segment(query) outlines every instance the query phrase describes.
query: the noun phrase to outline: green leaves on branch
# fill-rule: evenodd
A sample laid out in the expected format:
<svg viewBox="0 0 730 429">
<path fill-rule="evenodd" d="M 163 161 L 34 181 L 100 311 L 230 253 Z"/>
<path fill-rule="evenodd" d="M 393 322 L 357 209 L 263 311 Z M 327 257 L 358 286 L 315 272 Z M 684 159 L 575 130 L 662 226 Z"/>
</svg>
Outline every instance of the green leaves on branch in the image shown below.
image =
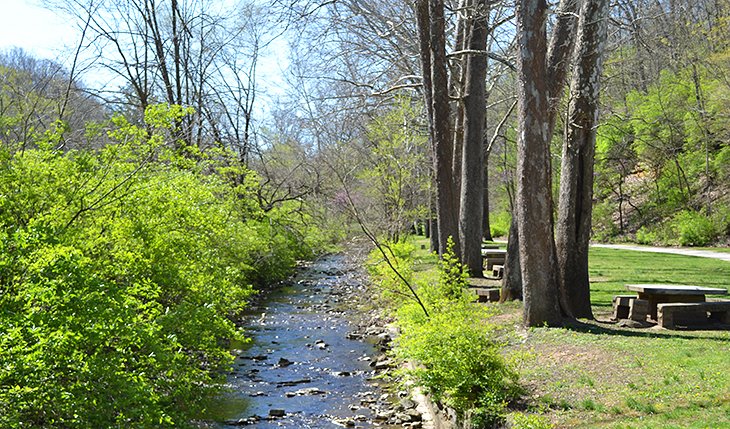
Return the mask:
<svg viewBox="0 0 730 429">
<path fill-rule="evenodd" d="M 0 156 L 0 408 L 0 427 L 87 428 L 117 427 L 134 428 L 184 426 L 201 411 L 203 399 L 219 390 L 232 358 L 227 345 L 242 336 L 234 322 L 253 292 L 252 285 L 283 278 L 298 259 L 308 256 L 317 240 L 298 234 L 299 221 L 290 221 L 290 208 L 279 207 L 264 215 L 252 194 L 256 175 L 239 166 L 235 174 L 246 179 L 236 185 L 225 175 L 209 174 L 217 170 L 232 172 L 226 153 L 202 154 L 194 161 L 170 150 L 166 134 L 187 110 L 178 107 L 160 106 L 148 110 L 146 127 L 137 127 L 121 117 L 115 117 L 108 135 L 115 142 L 95 151 L 56 151 L 53 144 L 38 144 L 38 148 L 15 152 L 5 145 Z M 311 227 L 305 234 L 318 234 Z"/>
<path fill-rule="evenodd" d="M 466 276 L 461 265 L 449 249 L 438 264 L 438 272 L 431 276 L 422 271 L 414 272 L 414 246 L 407 241 L 390 245 L 399 270 L 417 285 L 417 292 L 428 309 L 428 318 L 413 300 L 400 298 L 406 293 L 392 293 L 398 287 L 396 278 L 384 263 L 377 264 L 377 253 L 371 254 L 371 273 L 375 282 L 381 285 L 385 297 L 395 309 L 400 332 L 397 342 L 396 354 L 403 359 L 414 362 L 416 368 L 408 373 L 416 383 L 427 391 L 434 399 L 454 408 L 472 428 L 487 427 L 503 421 L 506 403 L 517 395 L 517 374 L 502 355 L 502 346 L 495 334 L 495 326 L 488 321 L 494 314 L 494 309 L 474 302 L 474 296 L 467 289 Z"/>
</svg>

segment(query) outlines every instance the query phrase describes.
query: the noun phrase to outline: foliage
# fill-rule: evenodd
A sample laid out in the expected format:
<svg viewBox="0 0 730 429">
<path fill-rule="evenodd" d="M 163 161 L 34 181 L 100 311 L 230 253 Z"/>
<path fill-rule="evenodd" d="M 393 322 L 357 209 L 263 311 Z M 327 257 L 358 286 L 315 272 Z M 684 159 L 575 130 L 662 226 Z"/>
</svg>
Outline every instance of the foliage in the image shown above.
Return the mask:
<svg viewBox="0 0 730 429">
<path fill-rule="evenodd" d="M 689 245 L 706 244 L 720 237 L 700 211 L 718 208 L 722 211 L 728 201 L 717 197 L 724 194 L 728 187 L 726 162 L 728 129 L 726 119 L 728 87 L 717 70 L 722 60 L 716 59 L 700 65 L 696 65 L 673 71 L 664 70 L 655 82 L 646 89 L 629 91 L 624 100 L 616 100 L 615 111 L 621 112 L 608 117 L 599 128 L 597 141 L 595 193 L 600 202 L 594 220 L 595 236 L 605 239 L 637 230 L 637 239 L 643 242 L 665 243 L 674 242 Z M 676 234 L 677 240 L 670 238 Z"/>
<path fill-rule="evenodd" d="M 506 237 L 509 231 L 511 219 L 511 214 L 507 211 L 502 211 L 494 215 L 490 216 L 490 221 L 491 237 Z"/>
<path fill-rule="evenodd" d="M 494 311 L 475 303 L 473 296 L 466 289 L 466 274 L 450 250 L 439 263 L 439 275 L 435 282 L 414 274 L 413 270 L 405 269 L 410 278 L 416 281 L 419 295 L 429 310 L 430 317 L 426 317 L 415 302 L 402 300 L 397 306 L 398 323 L 402 333 L 397 341 L 397 353 L 402 359 L 414 361 L 418 366 L 409 373 L 415 381 L 437 400 L 453 408 L 474 427 L 503 421 L 505 404 L 516 395 L 516 374 L 501 354 L 502 344 L 494 338 L 494 325 L 488 322 Z M 398 254 L 398 267 L 413 266 L 413 245 L 409 244 L 395 247 L 407 250 Z M 394 275 L 380 268 L 371 271 L 379 283 L 396 281 Z"/>
<path fill-rule="evenodd" d="M 549 421 L 546 417 L 539 415 L 533 414 L 515 413 L 511 415 L 512 425 L 511 427 L 514 429 L 550 429 L 554 427 Z"/>
<path fill-rule="evenodd" d="M 146 128 L 136 127 L 121 117 L 115 118 L 108 135 L 115 142 L 97 151 L 56 151 L 53 145 L 38 141 L 38 148 L 14 152 L 6 145 L 0 155 L 0 353 L 0 426 L 9 428 L 32 427 L 56 428 L 147 427 L 183 426 L 200 411 L 202 399 L 216 392 L 232 359 L 226 344 L 242 337 L 234 322 L 253 292 L 252 285 L 284 277 L 298 259 L 311 255 L 310 240 L 301 240 L 296 221 L 289 221 L 290 208 L 280 206 L 265 215 L 253 201 L 252 189 L 257 180 L 254 173 L 239 166 L 239 175 L 246 178 L 241 185 L 232 185 L 225 176 L 206 173 L 228 164 L 219 152 L 211 157 L 198 153 L 199 163 L 167 150 L 166 139 L 178 118 L 187 113 L 183 108 L 159 106 L 148 112 Z M 46 136 L 50 142 L 62 128 Z"/>
<path fill-rule="evenodd" d="M 706 245 L 713 241 L 717 235 L 713 224 L 711 220 L 702 214 L 694 211 L 681 211 L 671 219 L 673 228 L 677 233 L 679 244 L 685 246 L 701 246 Z"/>
<path fill-rule="evenodd" d="M 641 244 L 668 245 L 697 246 L 701 246 L 709 244 L 717 239 L 721 230 L 721 225 L 716 225 L 713 219 L 699 212 L 688 210 L 679 212 L 663 223 L 650 226 L 642 226 L 636 233 L 636 241 Z"/>
<path fill-rule="evenodd" d="M 368 166 L 359 174 L 365 185 L 365 193 L 369 198 L 369 202 L 377 212 L 376 216 L 381 224 L 380 228 L 390 240 L 396 241 L 414 219 L 423 219 L 427 214 L 428 197 L 427 193 L 431 180 L 426 147 L 427 139 L 418 123 L 419 115 L 416 104 L 409 98 L 401 97 L 389 111 L 377 117 L 369 124 L 367 137 L 372 148 Z"/>
</svg>

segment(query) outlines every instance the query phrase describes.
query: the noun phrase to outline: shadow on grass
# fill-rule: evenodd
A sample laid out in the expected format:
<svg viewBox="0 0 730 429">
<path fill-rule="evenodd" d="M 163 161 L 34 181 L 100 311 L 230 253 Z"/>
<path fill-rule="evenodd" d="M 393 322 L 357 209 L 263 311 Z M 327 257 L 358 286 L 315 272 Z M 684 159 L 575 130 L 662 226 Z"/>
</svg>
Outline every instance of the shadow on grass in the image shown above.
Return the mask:
<svg viewBox="0 0 730 429">
<path fill-rule="evenodd" d="M 730 343 L 730 336 L 696 336 L 679 334 L 673 332 L 682 332 L 682 330 L 674 331 L 667 333 L 649 328 L 643 331 L 612 326 L 603 322 L 594 322 L 568 321 L 563 326 L 565 329 L 577 332 L 598 335 L 607 335 L 642 338 L 655 338 L 699 340 L 712 340 Z M 698 332 L 719 331 L 730 332 L 730 326 L 713 324 L 705 327 L 686 329 L 686 331 Z"/>
</svg>

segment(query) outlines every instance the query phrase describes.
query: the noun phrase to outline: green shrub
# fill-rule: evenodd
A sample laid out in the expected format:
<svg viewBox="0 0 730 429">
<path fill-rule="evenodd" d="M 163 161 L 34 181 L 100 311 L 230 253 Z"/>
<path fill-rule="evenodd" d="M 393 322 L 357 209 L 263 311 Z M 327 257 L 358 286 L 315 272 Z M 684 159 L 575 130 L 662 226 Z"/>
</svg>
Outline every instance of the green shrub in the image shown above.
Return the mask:
<svg viewBox="0 0 730 429">
<path fill-rule="evenodd" d="M 0 363 L 0 428 L 124 428 L 185 427 L 202 408 L 203 400 L 219 390 L 232 361 L 227 344 L 242 337 L 234 322 L 252 292 L 252 284 L 276 280 L 289 272 L 297 259 L 310 253 L 284 206 L 265 214 L 256 206 L 252 186 L 259 179 L 243 167 L 236 171 L 244 184 L 236 186 L 215 172 L 217 160 L 200 155 L 198 162 L 166 150 L 163 138 L 169 118 L 184 112 L 159 107 L 150 112 L 152 134 L 117 117 L 110 135 L 116 142 L 96 151 L 61 152 L 46 148 L 12 152 L 5 146 L 0 157 Z"/>
<path fill-rule="evenodd" d="M 671 227 L 678 239 L 679 244 L 685 246 L 701 246 L 709 244 L 717 238 L 717 233 L 711 219 L 704 215 L 696 211 L 684 210 L 675 215 L 670 222 Z"/>
<path fill-rule="evenodd" d="M 512 425 L 511 427 L 514 429 L 551 429 L 554 427 L 550 422 L 548 418 L 544 416 L 536 414 L 531 414 L 515 413 L 511 415 Z"/>
<path fill-rule="evenodd" d="M 486 310 L 467 303 L 457 304 L 445 311 L 433 313 L 429 319 L 423 319 L 411 305 L 398 314 L 402 333 L 398 341 L 398 353 L 402 358 L 415 361 L 421 365 L 412 372 L 413 379 L 437 400 L 451 406 L 463 417 L 470 415 L 475 427 L 481 427 L 480 424 L 495 423 L 502 420 L 505 406 L 515 393 L 514 384 L 518 375 L 504 362 L 500 344 L 489 338 L 491 328 L 485 320 L 488 315 Z"/>
<path fill-rule="evenodd" d="M 637 230 L 636 235 L 636 242 L 640 244 L 644 244 L 649 245 L 654 244 L 658 244 L 657 233 L 644 225 Z"/>
<path fill-rule="evenodd" d="M 616 209 L 615 205 L 612 201 L 608 200 L 596 204 L 593 209 L 592 222 L 592 228 L 593 238 L 597 241 L 602 242 L 606 242 L 617 236 L 619 233 L 619 228 L 615 223 L 613 217 Z"/>
<path fill-rule="evenodd" d="M 434 399 L 454 408 L 468 427 L 479 427 L 504 421 L 505 406 L 516 394 L 516 373 L 502 356 L 502 345 L 494 339 L 493 331 L 496 327 L 488 322 L 493 310 L 474 302 L 474 296 L 465 290 L 466 280 L 464 271 L 453 255 L 448 252 L 439 264 L 439 276 L 437 282 L 417 281 L 418 293 L 429 312 L 428 317 L 416 302 L 410 299 L 401 299 L 398 304 L 397 316 L 401 334 L 397 341 L 397 353 L 400 358 L 418 363 L 417 368 L 410 372 L 412 379 L 426 390 Z M 396 283 L 397 279 L 382 263 L 370 270 L 379 282 Z M 412 280 L 411 260 L 398 258 L 397 267 L 404 267 L 404 273 Z M 401 256 L 409 258 L 408 246 L 396 246 Z"/>
<path fill-rule="evenodd" d="M 714 208 L 711 217 L 715 230 L 719 236 L 724 236 L 726 240 L 730 235 L 730 206 L 719 206 Z"/>
<path fill-rule="evenodd" d="M 503 211 L 495 215 L 490 215 L 490 232 L 492 237 L 506 237 L 509 232 L 511 217 L 510 213 L 506 211 Z"/>
</svg>

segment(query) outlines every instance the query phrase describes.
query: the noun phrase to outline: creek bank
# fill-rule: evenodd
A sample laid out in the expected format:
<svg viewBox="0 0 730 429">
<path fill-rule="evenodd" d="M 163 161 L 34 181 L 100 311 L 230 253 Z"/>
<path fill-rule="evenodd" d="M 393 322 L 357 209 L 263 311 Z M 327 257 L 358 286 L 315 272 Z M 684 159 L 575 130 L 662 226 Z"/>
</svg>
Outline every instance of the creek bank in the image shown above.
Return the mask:
<svg viewBox="0 0 730 429">
<path fill-rule="evenodd" d="M 210 419 L 218 422 L 204 425 L 214 428 L 253 426 L 257 428 L 332 428 L 343 427 L 366 428 L 377 427 L 387 429 L 424 427 L 422 416 L 405 392 L 397 392 L 380 377 L 394 370 L 395 363 L 383 353 L 390 347 L 391 336 L 386 329 L 387 323 L 372 306 L 366 276 L 353 260 L 343 255 L 329 255 L 298 269 L 297 274 L 274 290 L 266 293 L 250 305 L 243 324 L 251 341 L 236 352 L 234 371 L 229 377 L 229 393 L 211 407 Z"/>
</svg>

